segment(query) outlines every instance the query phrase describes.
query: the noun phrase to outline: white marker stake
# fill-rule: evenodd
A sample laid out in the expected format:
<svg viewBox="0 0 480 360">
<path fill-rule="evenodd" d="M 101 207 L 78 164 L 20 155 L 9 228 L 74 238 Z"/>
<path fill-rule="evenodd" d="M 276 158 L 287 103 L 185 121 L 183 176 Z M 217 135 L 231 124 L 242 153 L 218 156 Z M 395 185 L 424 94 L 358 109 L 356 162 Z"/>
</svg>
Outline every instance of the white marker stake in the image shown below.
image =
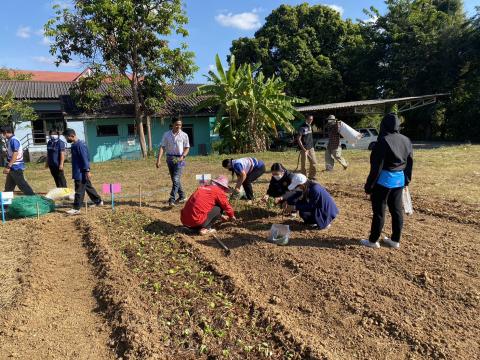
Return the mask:
<svg viewBox="0 0 480 360">
<path fill-rule="evenodd" d="M 6 222 L 5 211 L 5 205 L 13 204 L 12 203 L 13 197 L 14 197 L 14 193 L 12 192 L 0 192 L 0 200 L 2 216 L 2 223 L 4 223 Z"/>
<path fill-rule="evenodd" d="M 196 176 L 196 180 L 198 181 L 200 185 L 206 185 L 211 179 L 211 174 L 197 174 Z"/>
</svg>

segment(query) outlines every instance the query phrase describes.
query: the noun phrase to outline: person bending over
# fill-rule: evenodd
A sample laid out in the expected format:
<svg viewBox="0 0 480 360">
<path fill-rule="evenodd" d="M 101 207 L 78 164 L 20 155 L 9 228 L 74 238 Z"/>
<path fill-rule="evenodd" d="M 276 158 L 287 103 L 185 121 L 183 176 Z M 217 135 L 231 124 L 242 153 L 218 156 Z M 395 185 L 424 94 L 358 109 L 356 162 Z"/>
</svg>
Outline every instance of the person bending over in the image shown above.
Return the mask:
<svg viewBox="0 0 480 360">
<path fill-rule="evenodd" d="M 213 180 L 211 185 L 200 186 L 190 197 L 181 211 L 181 221 L 184 226 L 198 231 L 201 236 L 216 231 L 210 226 L 221 217 L 224 221 L 235 220 L 234 211 L 227 198 L 227 194 L 230 190 L 227 177 L 220 176 Z"/>
</svg>

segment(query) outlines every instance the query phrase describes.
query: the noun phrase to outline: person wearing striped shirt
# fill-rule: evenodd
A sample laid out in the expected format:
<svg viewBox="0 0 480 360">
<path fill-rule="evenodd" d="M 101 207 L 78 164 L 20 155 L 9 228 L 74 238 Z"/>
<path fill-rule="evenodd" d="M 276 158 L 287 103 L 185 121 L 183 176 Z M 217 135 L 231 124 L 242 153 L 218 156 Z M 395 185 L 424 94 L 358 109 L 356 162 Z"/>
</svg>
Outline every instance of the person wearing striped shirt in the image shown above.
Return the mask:
<svg viewBox="0 0 480 360">
<path fill-rule="evenodd" d="M 26 195 L 34 195 L 34 192 L 26 180 L 24 176 L 25 165 L 23 157 L 23 149 L 19 140 L 15 137 L 13 129 L 11 126 L 5 126 L 1 128 L 2 137 L 6 138 L 7 160 L 7 164 L 2 173 L 6 175 L 5 192 L 10 192 L 15 190 L 16 186 Z"/>
<path fill-rule="evenodd" d="M 241 187 L 243 186 L 247 200 L 254 200 L 254 194 L 252 184 L 255 181 L 265 173 L 265 166 L 264 162 L 255 158 L 250 157 L 235 159 L 226 159 L 222 161 L 222 166 L 230 171 L 237 176 L 237 180 L 235 188 L 234 187 L 233 197 L 238 197 L 240 192 Z"/>
</svg>

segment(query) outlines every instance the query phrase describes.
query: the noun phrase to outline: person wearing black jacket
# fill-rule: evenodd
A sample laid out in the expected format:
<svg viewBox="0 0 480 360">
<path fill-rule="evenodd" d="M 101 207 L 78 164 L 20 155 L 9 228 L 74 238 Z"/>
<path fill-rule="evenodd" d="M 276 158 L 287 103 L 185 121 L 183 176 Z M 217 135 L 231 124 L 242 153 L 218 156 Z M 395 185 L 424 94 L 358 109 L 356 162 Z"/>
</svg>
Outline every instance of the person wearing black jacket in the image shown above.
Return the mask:
<svg viewBox="0 0 480 360">
<path fill-rule="evenodd" d="M 412 178 L 413 158 L 413 151 L 411 141 L 405 136 L 399 133 L 400 122 L 397 114 L 391 113 L 382 118 L 379 137 L 372 151 L 370 159 L 371 168 L 365 186 L 365 192 L 371 196 L 373 215 L 369 239 L 361 240 L 361 244 L 375 249 L 380 247 L 378 241 L 385 223 L 385 212 L 387 204 L 392 218 L 392 233 L 391 238 L 384 238 L 384 243 L 393 248 L 399 248 L 403 224 L 403 210 L 402 194 L 404 186 L 408 186 Z"/>
<path fill-rule="evenodd" d="M 288 192 L 288 186 L 291 184 L 292 178 L 294 174 L 289 171 L 280 163 L 274 163 L 271 167 L 271 171 L 272 177 L 270 181 L 269 186 L 267 193 L 264 198 L 264 200 L 268 200 L 268 197 L 276 198 L 281 196 Z"/>
</svg>

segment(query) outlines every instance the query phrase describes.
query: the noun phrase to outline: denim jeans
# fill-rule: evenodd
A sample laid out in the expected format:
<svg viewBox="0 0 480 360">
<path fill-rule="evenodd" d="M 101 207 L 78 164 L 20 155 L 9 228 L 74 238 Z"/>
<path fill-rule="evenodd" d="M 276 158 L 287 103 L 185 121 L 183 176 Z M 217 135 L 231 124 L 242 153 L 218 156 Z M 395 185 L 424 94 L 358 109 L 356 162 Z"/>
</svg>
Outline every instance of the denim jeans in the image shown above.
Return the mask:
<svg viewBox="0 0 480 360">
<path fill-rule="evenodd" d="M 181 162 L 178 163 L 167 161 L 169 172 L 172 182 L 172 189 L 170 195 L 169 202 L 175 202 L 177 199 L 177 192 L 178 194 L 178 199 L 185 199 L 185 194 L 182 187 L 181 182 L 181 178 L 184 166 Z"/>
</svg>

